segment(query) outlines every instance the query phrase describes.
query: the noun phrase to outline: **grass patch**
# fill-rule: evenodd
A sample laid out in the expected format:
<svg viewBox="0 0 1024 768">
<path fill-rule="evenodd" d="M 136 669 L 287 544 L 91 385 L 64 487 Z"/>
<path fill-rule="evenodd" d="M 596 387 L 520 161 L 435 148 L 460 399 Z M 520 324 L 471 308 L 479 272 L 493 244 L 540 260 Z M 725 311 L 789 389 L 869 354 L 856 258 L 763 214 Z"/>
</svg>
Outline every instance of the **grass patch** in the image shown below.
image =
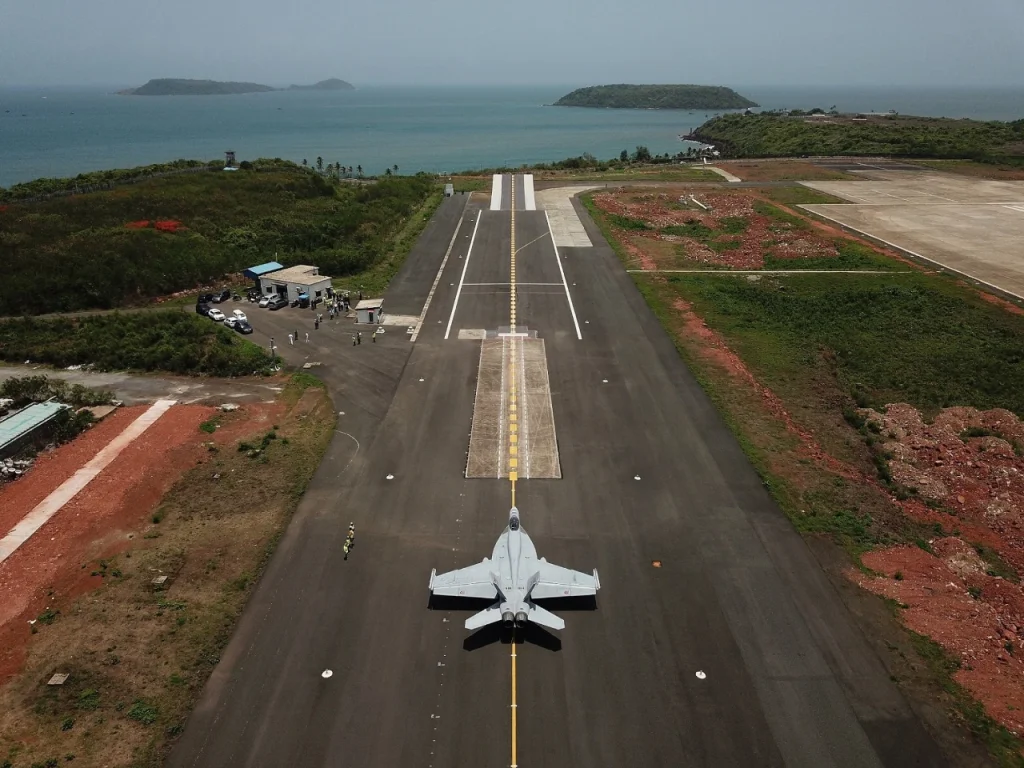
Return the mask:
<svg viewBox="0 0 1024 768">
<path fill-rule="evenodd" d="M 455 191 L 460 192 L 490 191 L 492 187 L 492 177 L 461 176 L 453 176 L 448 183 L 452 183 Z"/>
<path fill-rule="evenodd" d="M 353 293 L 361 290 L 365 296 L 380 296 L 397 273 L 428 222 L 443 200 L 443 192 L 436 188 L 406 219 L 401 229 L 384 249 L 385 255 L 374 262 L 371 267 L 342 278 L 337 278 L 332 282 L 336 290 L 347 290 Z"/>
<path fill-rule="evenodd" d="M 101 370 L 167 371 L 182 374 L 207 374 L 219 376 L 239 376 L 269 372 L 274 361 L 262 348 L 244 339 L 233 331 L 193 314 L 168 310 L 148 312 L 144 318 L 131 314 L 116 313 L 77 318 L 40 319 L 26 318 L 0 322 L 0 359 L 15 362 L 29 361 L 63 367 L 86 364 Z"/>
<path fill-rule="evenodd" d="M 110 763 L 112 744 L 138 768 L 160 766 L 217 662 L 250 593 L 334 432 L 334 408 L 322 388 L 294 381 L 288 386 L 298 395 L 287 413 L 275 418 L 278 434 L 290 437 L 287 448 L 276 438 L 267 463 L 255 462 L 230 450 L 204 459 L 202 464 L 183 474 L 160 504 L 162 537 L 155 539 L 134 538 L 131 549 L 107 561 L 109 568 L 123 571 L 123 579 L 107 579 L 100 588 L 59 606 L 60 620 L 41 627 L 33 640 L 26 667 L 0 689 L 0 710 L 19 724 L 17 731 L 8 732 L 3 746 L 16 751 L 15 765 L 28 766 L 52 757 L 54 737 L 60 736 L 60 753 L 74 753 L 82 765 Z M 167 591 L 155 593 L 148 587 L 155 571 L 172 575 Z M 70 672 L 68 683 L 59 687 L 42 685 L 54 669 Z M 257 442 L 271 433 L 257 432 L 251 439 Z"/>
<path fill-rule="evenodd" d="M 749 220 L 741 216 L 732 216 L 730 217 L 725 217 L 719 220 L 719 227 L 722 232 L 732 235 L 738 235 L 743 233 L 749 228 Z"/>
<path fill-rule="evenodd" d="M 643 221 L 615 214 L 606 214 L 609 222 L 613 225 L 620 228 L 628 230 L 648 230 L 652 228 Z"/>
<path fill-rule="evenodd" d="M 789 225 L 791 228 L 802 231 L 811 231 L 812 225 L 802 218 L 781 209 L 768 203 L 759 200 L 754 202 L 753 206 L 755 211 L 780 223 Z"/>
<path fill-rule="evenodd" d="M 785 258 L 777 256 L 770 252 L 766 252 L 764 258 L 764 270 L 839 270 L 904 271 L 911 268 L 907 266 L 881 255 L 869 247 L 860 243 L 838 238 L 834 243 L 838 251 L 838 256 L 824 256 L 812 258 Z"/>
<path fill-rule="evenodd" d="M 203 422 L 199 426 L 200 431 L 209 434 L 213 434 L 218 428 L 220 421 L 220 416 L 215 416 Z"/>
<path fill-rule="evenodd" d="M 789 383 L 800 381 L 805 388 L 823 367 L 844 393 L 876 408 L 890 402 L 908 402 L 928 414 L 953 405 L 970 405 L 980 409 L 1003 408 L 1024 415 L 1024 318 L 1009 313 L 942 276 L 915 273 L 891 277 L 849 275 L 840 282 L 827 275 L 764 279 L 756 283 L 737 280 L 726 281 L 694 275 L 674 275 L 667 279 L 672 288 L 692 302 L 709 326 L 724 334 L 760 378 L 783 396 L 794 388 Z"/>
<path fill-rule="evenodd" d="M 787 205 L 832 204 L 848 203 L 848 201 L 802 185 L 766 188 L 761 193 L 772 200 Z"/>
<path fill-rule="evenodd" d="M 693 219 L 682 225 L 674 225 L 663 227 L 661 232 L 664 234 L 685 237 L 702 240 L 712 237 L 716 231 L 697 220 Z"/>
</svg>

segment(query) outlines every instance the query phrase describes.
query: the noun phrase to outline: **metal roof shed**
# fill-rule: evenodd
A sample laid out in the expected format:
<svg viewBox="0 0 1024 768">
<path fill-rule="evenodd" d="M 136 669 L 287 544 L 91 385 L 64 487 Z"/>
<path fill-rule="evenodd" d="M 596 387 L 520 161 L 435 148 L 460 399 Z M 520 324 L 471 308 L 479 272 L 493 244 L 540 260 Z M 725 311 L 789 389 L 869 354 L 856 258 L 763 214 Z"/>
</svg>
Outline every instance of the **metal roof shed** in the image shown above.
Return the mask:
<svg viewBox="0 0 1024 768">
<path fill-rule="evenodd" d="M 15 412 L 0 420 L 0 458 L 6 458 L 13 455 L 52 421 L 58 414 L 70 406 L 54 401 L 47 401 L 30 405 Z"/>
<path fill-rule="evenodd" d="M 264 275 L 285 268 L 280 263 L 273 261 L 248 268 L 243 273 L 245 277 L 255 280 Z"/>
</svg>

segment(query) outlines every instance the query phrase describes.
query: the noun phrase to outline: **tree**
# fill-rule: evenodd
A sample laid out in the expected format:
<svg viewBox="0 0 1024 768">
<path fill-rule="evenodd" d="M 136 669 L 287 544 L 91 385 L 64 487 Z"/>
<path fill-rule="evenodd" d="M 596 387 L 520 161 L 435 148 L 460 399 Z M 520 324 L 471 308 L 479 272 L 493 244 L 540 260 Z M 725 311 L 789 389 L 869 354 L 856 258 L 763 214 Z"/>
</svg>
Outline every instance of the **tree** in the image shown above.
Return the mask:
<svg viewBox="0 0 1024 768">
<path fill-rule="evenodd" d="M 633 157 L 633 162 L 642 163 L 650 162 L 651 158 L 651 154 L 649 150 L 646 146 L 637 146 L 636 151 Z"/>
<path fill-rule="evenodd" d="M 624 163 L 628 163 L 629 159 L 628 151 L 624 149 L 621 152 L 619 158 L 620 162 Z"/>
<path fill-rule="evenodd" d="M 303 167 L 308 166 L 308 162 L 307 159 L 303 158 L 302 163 Z"/>
<path fill-rule="evenodd" d="M 386 176 L 390 176 L 392 175 L 392 171 L 391 168 L 386 168 L 385 173 Z"/>
<path fill-rule="evenodd" d="M 397 164 L 393 164 L 393 169 L 396 175 L 398 173 L 399 167 Z"/>
<path fill-rule="evenodd" d="M 350 166 L 348 168 L 348 173 L 351 177 L 351 175 L 353 172 L 353 168 L 354 167 Z"/>
<path fill-rule="evenodd" d="M 322 157 L 318 156 L 316 160 L 318 171 L 322 172 L 323 170 L 324 165 Z"/>
<path fill-rule="evenodd" d="M 361 165 L 357 165 L 357 172 L 359 177 L 363 177 L 363 170 Z"/>
</svg>

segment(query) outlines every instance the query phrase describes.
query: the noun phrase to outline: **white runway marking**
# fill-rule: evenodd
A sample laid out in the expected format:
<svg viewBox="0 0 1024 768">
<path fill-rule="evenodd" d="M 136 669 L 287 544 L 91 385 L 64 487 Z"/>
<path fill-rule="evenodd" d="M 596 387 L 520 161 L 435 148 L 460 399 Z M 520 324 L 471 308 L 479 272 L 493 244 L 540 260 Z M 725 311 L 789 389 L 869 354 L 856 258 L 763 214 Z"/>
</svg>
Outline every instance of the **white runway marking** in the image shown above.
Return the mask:
<svg viewBox="0 0 1024 768">
<path fill-rule="evenodd" d="M 0 541 L 0 564 L 4 561 L 81 491 L 129 445 L 141 435 L 178 401 L 172 400 L 158 400 L 101 450 L 88 462 L 38 504 L 5 536 Z"/>
<path fill-rule="evenodd" d="M 1012 205 L 1007 205 L 1006 207 L 1012 210 L 1014 210 L 1020 212 L 1024 212 L 1024 206 Z"/>
<path fill-rule="evenodd" d="M 558 252 L 558 248 L 555 242 L 554 236 L 551 230 L 551 223 L 547 211 L 545 211 L 545 216 L 551 237 L 556 260 L 562 279 L 562 283 L 564 288 L 578 339 L 582 341 L 582 335 L 572 300 L 561 263 Z"/>
<path fill-rule="evenodd" d="M 524 188 L 523 190 L 525 210 L 531 211 L 536 210 L 536 205 L 534 189 L 534 178 L 532 174 L 523 174 Z"/>
<path fill-rule="evenodd" d="M 494 174 L 492 178 L 492 188 L 490 206 L 490 210 L 500 210 L 502 202 L 502 176 L 499 174 Z"/>
<path fill-rule="evenodd" d="M 473 246 L 480 221 L 482 218 L 482 213 L 478 213 L 468 250 L 466 256 L 457 291 L 444 337 L 446 341 L 449 337 L 458 302 L 460 297 Z"/>
</svg>

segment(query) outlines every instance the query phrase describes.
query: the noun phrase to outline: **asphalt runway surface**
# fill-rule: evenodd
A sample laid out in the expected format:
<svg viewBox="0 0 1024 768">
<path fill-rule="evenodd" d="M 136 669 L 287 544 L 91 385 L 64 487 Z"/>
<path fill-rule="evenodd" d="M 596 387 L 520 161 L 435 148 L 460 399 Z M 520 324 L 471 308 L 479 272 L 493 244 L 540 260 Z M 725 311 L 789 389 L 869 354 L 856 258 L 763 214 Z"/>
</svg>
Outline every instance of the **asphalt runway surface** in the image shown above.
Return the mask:
<svg viewBox="0 0 1024 768">
<path fill-rule="evenodd" d="M 505 631 L 492 626 L 470 636 L 461 625 L 477 607 L 428 606 L 428 575 L 472 564 L 487 556 L 508 518 L 510 482 L 464 478 L 480 345 L 458 337 L 458 329 L 495 329 L 508 324 L 511 216 L 456 197 L 444 202 L 387 295 L 392 311 L 417 315 L 448 253 L 417 342 L 391 330 L 375 344 L 350 347 L 350 326 L 332 324 L 314 333 L 313 342 L 280 349 L 289 362 L 315 359 L 340 412 L 338 431 L 168 763 L 172 766 L 509 766 L 511 762 L 511 649 L 516 648 L 517 766 L 941 766 L 945 764 L 800 537 L 774 504 L 747 459 L 592 222 L 584 217 L 594 248 L 553 249 L 543 212 L 516 213 L 518 322 L 545 339 L 563 479 L 519 481 L 516 502 L 539 554 L 560 565 L 601 574 L 597 607 L 544 603 L 567 621 L 563 633 L 527 628 L 513 647 Z M 310 316 L 288 309 L 257 319 L 258 333 L 273 335 Z M 340 549 L 350 520 L 357 526 L 356 546 L 346 562 Z"/>
</svg>

